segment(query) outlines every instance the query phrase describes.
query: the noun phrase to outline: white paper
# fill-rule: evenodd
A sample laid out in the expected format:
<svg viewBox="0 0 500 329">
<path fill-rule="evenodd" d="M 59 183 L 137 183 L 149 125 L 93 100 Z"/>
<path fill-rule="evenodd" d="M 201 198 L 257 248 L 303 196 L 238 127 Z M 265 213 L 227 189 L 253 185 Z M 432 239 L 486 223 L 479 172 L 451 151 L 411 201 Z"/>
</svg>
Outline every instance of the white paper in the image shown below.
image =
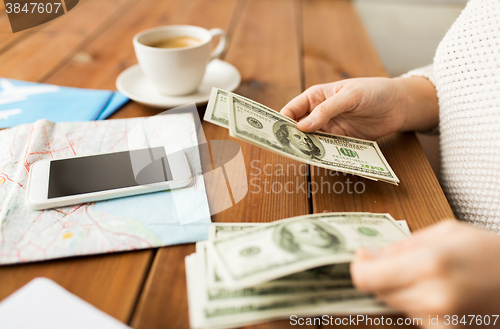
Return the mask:
<svg viewBox="0 0 500 329">
<path fill-rule="evenodd" d="M 100 328 L 113 329 L 125 329 L 129 327 L 103 312 L 69 292 L 54 282 L 46 278 L 36 278 L 15 292 L 0 303 L 0 328 L 5 329 L 94 329 Z"/>
</svg>

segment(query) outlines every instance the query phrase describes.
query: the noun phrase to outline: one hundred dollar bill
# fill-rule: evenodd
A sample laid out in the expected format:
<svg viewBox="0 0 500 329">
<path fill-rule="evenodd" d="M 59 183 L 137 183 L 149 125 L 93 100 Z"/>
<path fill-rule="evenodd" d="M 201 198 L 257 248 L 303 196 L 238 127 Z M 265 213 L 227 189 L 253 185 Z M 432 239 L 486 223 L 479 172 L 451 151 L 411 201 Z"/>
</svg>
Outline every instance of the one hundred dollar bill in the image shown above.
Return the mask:
<svg viewBox="0 0 500 329">
<path fill-rule="evenodd" d="M 245 97 L 220 89 L 214 87 L 212 90 L 204 117 L 204 120 L 220 126 L 224 128 L 229 129 L 229 112 L 228 95 L 235 95 L 240 98 L 246 102 L 252 103 L 256 105 L 262 105 L 254 101 Z M 295 122 L 291 118 L 291 122 Z"/>
<path fill-rule="evenodd" d="M 262 288 L 279 287 L 286 289 L 290 287 L 305 286 L 340 286 L 349 283 L 351 279 L 350 274 L 350 269 L 348 263 L 324 266 L 293 274 L 262 284 Z M 269 225 L 271 223 L 246 223 L 242 222 L 232 223 L 219 223 L 211 223 L 209 231 L 209 240 L 221 239 L 235 236 L 249 230 Z M 209 287 L 218 288 L 224 288 L 225 284 L 217 273 L 216 264 L 207 258 L 208 268 L 208 283 Z M 396 220 L 396 223 L 409 235 L 411 232 L 407 223 L 405 220 Z M 206 248 L 206 242 L 198 242 L 197 245 L 203 245 L 202 248 Z"/>
<path fill-rule="evenodd" d="M 329 287 L 350 285 L 351 281 L 349 263 L 324 266 L 297 273 L 265 283 L 260 286 L 261 291 L 272 288 L 278 287 L 282 289 L 289 289 L 290 287 L 307 286 L 322 286 Z M 242 222 L 232 223 L 219 223 L 215 222 L 210 224 L 209 235 L 209 240 L 215 240 L 237 235 L 249 230 L 269 225 L 271 223 L 246 223 Z M 207 258 L 207 268 L 208 286 L 214 288 L 224 288 L 225 284 L 217 273 L 216 263 Z M 406 233 L 411 234 L 408 224 L 405 220 L 396 220 L 396 222 Z M 199 245 L 205 254 L 206 242 L 197 242 L 197 249 Z"/>
<path fill-rule="evenodd" d="M 357 291 L 353 288 L 350 277 L 349 264 L 345 263 L 323 266 L 296 273 L 267 282 L 242 289 L 232 289 L 227 287 L 226 283 L 215 273 L 217 269 L 213 258 L 216 256 L 207 249 L 208 242 L 198 242 L 195 254 L 186 257 L 186 272 L 188 283 L 189 306 L 191 326 L 195 328 L 222 328 L 246 325 L 290 316 L 290 314 L 299 314 L 303 316 L 312 316 L 326 314 L 334 315 L 357 314 L 387 314 L 393 311 L 378 302 L 370 295 Z M 212 223 L 210 231 L 209 240 L 213 241 L 236 237 L 271 225 L 274 223 Z M 365 233 L 373 237 L 375 233 L 362 229 Z M 405 228 L 404 221 L 400 221 L 398 225 Z M 336 215 L 360 215 L 360 213 L 350 214 L 341 214 Z M 363 213 L 365 217 L 369 214 Z"/>
<path fill-rule="evenodd" d="M 297 122 L 252 100 L 218 88 L 213 88 L 210 97 L 205 114 L 204 120 L 225 128 L 229 128 L 229 108 L 228 97 L 230 96 L 235 97 L 248 104 L 252 104 L 256 107 L 263 107 L 273 112 L 284 120 L 289 122 L 294 127 L 297 123 Z M 345 169 L 345 165 L 341 164 L 337 167 L 333 168 L 327 163 L 313 163 L 300 157 L 298 158 L 288 154 L 280 153 L 283 155 L 288 156 L 300 161 L 309 163 L 317 166 L 353 174 L 373 180 L 382 180 L 396 185 L 399 181 L 383 156 L 375 142 L 370 142 L 370 145 L 373 145 L 382 161 L 390 171 L 392 175 L 396 179 L 386 179 L 386 177 L 377 177 L 369 173 L 365 173 L 365 171 L 378 171 L 383 170 L 383 167 L 378 167 L 374 166 L 368 167 L 368 165 L 364 164 L 366 166 L 359 165 L 363 168 L 354 172 Z M 331 136 L 338 137 L 342 140 L 356 140 L 358 139 L 343 137 L 324 133 L 320 133 L 326 136 Z M 340 156 L 349 157 L 349 154 L 354 154 L 347 151 L 344 149 L 338 151 Z M 246 140 L 261 147 L 263 146 L 248 140 Z M 271 149 L 269 150 L 277 152 L 275 151 L 277 150 Z"/>
<path fill-rule="evenodd" d="M 230 135 L 271 151 L 305 163 L 328 169 L 340 171 L 376 180 L 380 180 L 397 185 L 399 180 L 387 162 L 376 142 L 318 132 L 312 133 L 304 133 L 297 128 L 295 121 L 263 105 L 227 91 L 227 97 L 229 116 L 228 116 Z"/>
<path fill-rule="evenodd" d="M 269 320 L 287 317 L 291 314 L 296 314 L 300 316 L 311 316 L 325 314 L 339 315 L 352 314 L 372 314 L 388 313 L 392 311 L 368 295 L 352 288 L 336 287 L 318 290 L 316 286 L 297 288 L 293 291 L 280 289 L 264 288 L 258 286 L 239 291 L 223 290 L 211 291 L 206 285 L 206 268 L 203 254 L 199 250 L 186 258 L 186 271 L 188 291 L 190 322 L 192 328 L 227 328 L 257 323 Z"/>
<path fill-rule="evenodd" d="M 228 289 L 224 283 L 215 275 L 215 285 L 211 281 L 211 272 L 215 271 L 214 264 L 204 243 L 197 243 L 196 253 L 202 255 L 199 261 L 205 273 L 204 278 L 206 282 L 206 288 L 208 292 L 208 301 L 218 301 L 219 303 L 229 299 L 238 298 L 251 298 L 260 297 L 259 301 L 263 301 L 269 298 L 274 298 L 279 295 L 284 297 L 291 298 L 305 294 L 318 293 L 322 293 L 326 291 L 335 291 L 342 288 L 352 288 L 352 283 L 350 273 L 349 264 L 338 264 L 321 267 L 309 270 L 258 285 L 242 289 Z"/>
<path fill-rule="evenodd" d="M 204 120 L 228 129 L 229 129 L 228 114 L 228 107 L 227 98 L 229 92 L 217 88 L 213 88 L 212 90 L 204 117 Z"/>
<path fill-rule="evenodd" d="M 347 262 L 342 264 L 337 264 L 324 266 L 289 275 L 260 285 L 263 288 L 270 288 L 279 287 L 285 289 L 290 287 L 305 286 L 342 286 L 348 284 L 350 285 L 351 280 L 350 273 L 350 268 Z M 211 223 L 209 231 L 209 240 L 223 239 L 229 237 L 233 237 L 249 230 L 272 224 L 270 223 L 240 223 Z M 220 289 L 225 288 L 225 283 L 217 273 L 216 263 L 207 258 L 208 270 L 207 268 L 208 286 L 213 288 Z M 405 232 L 409 235 L 411 234 L 408 224 L 405 220 L 396 220 L 396 222 L 401 228 Z M 201 245 L 206 249 L 206 242 L 198 242 L 196 246 Z"/>
<path fill-rule="evenodd" d="M 253 103 L 257 106 L 262 105 L 242 96 L 234 94 L 230 92 L 217 88 L 213 88 L 212 90 L 204 117 L 204 120 L 228 129 L 229 129 L 229 123 L 228 96 L 231 94 L 240 98 L 246 101 L 246 102 Z M 377 181 L 374 177 L 366 176 L 360 173 L 358 176 Z M 296 125 L 295 121 L 287 117 L 283 117 L 288 120 L 293 124 Z"/>
<path fill-rule="evenodd" d="M 209 240 L 214 240 L 237 235 L 247 230 L 269 225 L 271 223 L 258 222 L 254 222 L 250 223 L 242 222 L 231 223 L 225 222 L 214 222 L 210 224 L 209 233 Z M 407 223 L 406 220 L 396 220 L 396 222 L 406 233 L 410 234 L 411 232 Z"/>
<path fill-rule="evenodd" d="M 289 275 L 260 285 L 259 288 L 265 289 L 278 287 L 282 289 L 289 289 L 290 287 L 307 286 L 333 287 L 344 286 L 351 286 L 350 267 L 348 263 L 324 266 Z M 271 223 L 211 223 L 209 233 L 209 240 L 214 240 L 237 235 L 245 231 L 261 227 Z M 207 257 L 208 271 L 207 275 L 208 279 L 208 286 L 211 288 L 221 289 L 226 287 L 225 283 L 217 273 L 218 271 L 215 262 Z M 198 242 L 196 247 L 206 248 L 206 242 Z"/>
<path fill-rule="evenodd" d="M 409 235 L 403 230 L 389 214 L 355 213 L 322 213 L 291 218 L 278 221 L 236 235 L 207 242 L 210 251 L 213 255 L 219 275 L 228 288 L 239 289 L 253 286 L 295 273 L 322 266 L 350 262 L 359 248 L 379 248 L 403 239 Z"/>
<path fill-rule="evenodd" d="M 396 220 L 397 223 L 403 230 L 404 231 L 409 235 L 411 234 L 411 231 L 406 220 Z"/>
</svg>

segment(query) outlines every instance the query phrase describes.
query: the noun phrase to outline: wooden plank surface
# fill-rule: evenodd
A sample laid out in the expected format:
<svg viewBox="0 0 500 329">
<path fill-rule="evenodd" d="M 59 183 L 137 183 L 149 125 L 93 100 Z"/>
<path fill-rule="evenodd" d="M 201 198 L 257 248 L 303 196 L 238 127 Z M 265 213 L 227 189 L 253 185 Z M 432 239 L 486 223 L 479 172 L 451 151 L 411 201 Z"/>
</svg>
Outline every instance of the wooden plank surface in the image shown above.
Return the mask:
<svg viewBox="0 0 500 329">
<path fill-rule="evenodd" d="M 393 134 L 378 141 L 380 148 L 401 182 L 399 186 L 369 180 L 312 167 L 311 177 L 312 191 L 316 183 L 316 192 L 312 194 L 313 213 L 352 211 L 389 213 L 397 219 L 405 219 L 412 230 L 423 228 L 444 218 L 454 217 L 451 209 L 414 133 Z M 306 88 L 316 84 L 331 82 L 347 78 L 378 76 L 388 76 L 350 1 L 310 0 L 302 2 L 304 77 Z M 389 328 L 392 326 L 373 326 L 365 326 L 367 328 Z M 398 317 L 403 315 L 391 317 L 395 324 Z"/>
<path fill-rule="evenodd" d="M 135 34 L 149 28 L 163 25 L 172 24 L 173 19 L 181 15 L 192 2 L 187 0 L 174 1 L 142 0 L 140 1 L 133 1 L 132 5 L 115 21 L 104 29 L 87 44 L 76 53 L 58 70 L 48 78 L 46 82 L 57 84 L 64 84 L 68 86 L 80 88 L 111 89 L 116 89 L 115 82 L 119 74 L 125 69 L 137 63 L 132 41 Z M 138 116 L 134 111 L 126 111 L 121 117 Z M 150 115 L 158 113 L 162 110 L 154 110 Z M 140 108 L 133 106 L 134 110 Z"/>
<path fill-rule="evenodd" d="M 102 32 L 106 25 L 119 19 L 123 11 L 129 10 L 132 0 L 88 0 L 82 2 L 71 11 L 46 25 L 40 26 L 38 33 L 30 33 L 24 38 L 19 39 L 17 43 L 0 54 L 0 77 L 32 81 L 42 81 L 61 65 L 76 51 L 97 34 Z"/>
<path fill-rule="evenodd" d="M 257 1 L 239 1 L 233 19 L 235 31 L 230 30 L 231 43 L 225 59 L 237 67 L 242 75 L 242 84 L 236 92 L 277 109 L 284 105 L 289 99 L 301 91 L 299 46 L 297 38 L 296 3 L 288 0 L 278 0 L 271 2 L 263 0 Z M 254 179 L 254 186 L 249 186 L 249 192 L 244 199 L 232 207 L 212 217 L 212 221 L 231 222 L 268 222 L 283 218 L 309 213 L 306 191 L 291 194 L 259 192 L 257 186 L 263 187 L 264 182 L 270 185 L 281 186 L 293 178 L 289 175 L 277 176 L 264 173 L 263 168 L 268 163 L 273 165 L 280 164 L 297 167 L 301 164 L 240 141 L 248 177 Z M 184 263 L 184 258 L 195 250 L 192 246 L 180 246 L 172 248 L 161 248 L 157 254 L 141 300 L 131 325 L 135 328 L 164 328 L 168 327 L 189 328 Z M 227 130 L 206 122 L 202 124 L 207 140 L 235 140 L 229 137 Z M 288 321 L 282 320 L 251 327 L 256 328 L 290 328 Z M 204 26 L 203 10 L 195 10 L 192 14 L 198 25 Z M 306 183 L 307 176 L 298 177 L 297 183 Z M 218 7 L 210 9 L 214 12 L 222 11 Z"/>
<path fill-rule="evenodd" d="M 84 88 L 115 89 L 115 80 L 119 73 L 136 62 L 131 39 L 137 32 L 155 26 L 170 24 L 192 24 L 209 28 L 220 27 L 229 32 L 231 45 L 225 59 L 237 67 L 242 75 L 242 84 L 236 92 L 278 110 L 306 86 L 351 77 L 386 75 L 383 67 L 350 2 L 343 0 L 182 0 L 178 1 L 142 0 L 81 0 L 79 5 L 67 15 L 28 32 L 14 35 L 2 32 L 6 25 L 4 8 L 0 7 L 0 76 Z M 247 175 L 251 180 L 247 196 L 233 207 L 213 217 L 213 221 L 238 222 L 266 222 L 312 212 L 335 211 L 362 211 L 389 212 L 399 219 L 407 219 L 412 230 L 424 227 L 443 217 L 453 215 L 413 133 L 392 135 L 380 141 L 381 148 L 402 182 L 399 187 L 348 176 L 330 176 L 331 172 L 313 170 L 311 183 L 344 184 L 362 182 L 365 187 L 364 193 L 314 193 L 310 201 L 301 186 L 308 181 L 307 166 L 239 141 L 245 159 Z M 0 300 L 33 278 L 39 276 L 48 277 L 98 308 L 135 328 L 188 328 L 188 318 L 184 257 L 195 250 L 192 244 L 135 252 L 74 258 L 22 265 L 0 267 Z M 155 115 L 163 111 L 134 103 L 130 103 L 112 117 L 119 118 Z M 208 140 L 233 140 L 225 129 L 206 123 L 202 124 Z M 281 187 L 290 182 L 294 193 L 265 193 L 265 185 Z M 260 328 L 286 328 L 291 326 L 286 319 L 254 326 Z"/>
<path fill-rule="evenodd" d="M 13 74 L 12 78 L 23 78 L 34 81 L 41 80 L 45 82 L 68 86 L 91 88 L 115 89 L 115 79 L 122 70 L 136 61 L 131 41 L 134 34 L 146 28 L 164 24 L 168 17 L 176 17 L 190 1 L 165 2 L 155 0 L 125 3 L 125 16 L 119 8 L 113 8 L 112 4 L 119 0 L 111 0 L 104 2 L 100 0 L 88 0 L 83 6 L 79 5 L 69 13 L 80 15 L 79 19 L 67 26 L 59 22 L 70 16 L 66 15 L 54 21 L 51 30 L 58 24 L 57 32 L 46 47 L 39 43 L 46 38 L 46 34 L 31 34 L 24 39 L 19 39 L 19 44 L 0 55 L 10 59 L 8 68 L 0 58 L 0 76 L 9 72 Z M 151 266 L 155 250 L 74 258 L 22 265 L 0 267 L 0 300 L 8 295 L 35 277 L 48 277 L 83 299 L 123 322 L 128 323 L 134 310 Z M 127 117 L 157 114 L 160 111 L 151 109 L 131 103 Z M 90 26 L 80 31 L 82 38 L 77 37 L 79 27 L 83 27 L 107 13 L 108 19 L 90 34 Z M 63 47 L 67 56 L 51 55 L 47 47 Z M 30 57 L 31 51 L 39 45 L 43 48 L 44 56 Z M 107 5 L 108 9 L 103 13 L 95 13 L 88 8 L 97 9 Z M 21 48 L 25 49 L 17 58 L 13 54 Z M 70 43 L 65 46 L 64 41 L 70 32 Z M 45 69 L 47 67 L 56 68 L 55 73 Z M 42 74 L 35 69 L 41 67 Z"/>
<path fill-rule="evenodd" d="M 135 328 L 188 328 L 188 308 L 186 280 L 184 258 L 195 251 L 194 244 L 160 248 L 157 253 L 136 310 L 131 321 L 131 326 Z M 218 27 L 224 29 L 230 36 L 232 32 L 230 28 L 233 20 L 237 19 L 244 5 L 244 1 L 230 0 L 220 0 L 209 2 L 197 0 L 193 2 L 185 12 L 173 18 L 172 24 L 194 24 L 208 29 Z M 204 15 L 208 11 L 212 12 L 216 15 Z"/>
<path fill-rule="evenodd" d="M 12 31 L 8 16 L 7 17 L 6 8 L 4 2 L 0 0 L 0 54 L 20 40 L 32 34 L 42 32 L 42 29 L 47 28 L 52 22 L 47 23 L 42 26 L 38 26 L 31 29 L 15 33 L 12 33 Z"/>
<path fill-rule="evenodd" d="M 315 213 L 330 211 L 354 211 L 387 212 L 397 219 L 406 219 L 412 230 L 419 229 L 444 218 L 453 217 L 451 209 L 414 133 L 390 135 L 378 141 L 381 149 L 387 160 L 401 181 L 400 186 L 371 181 L 349 175 L 331 176 L 332 172 L 314 169 L 312 175 L 312 182 L 324 187 L 322 192 L 320 187 L 318 192 L 313 194 L 313 209 Z M 330 82 L 349 77 L 387 76 L 382 64 L 353 7 L 349 1 L 312 0 L 303 2 L 302 20 L 303 24 L 304 72 L 306 88 L 316 84 Z M 358 192 L 348 193 L 347 189 L 348 185 L 354 186 L 358 184 Z M 341 187 L 345 187 L 343 193 L 334 193 L 341 191 Z"/>
<path fill-rule="evenodd" d="M 72 293 L 119 320 L 123 322 L 127 322 L 136 303 L 137 297 L 141 290 L 152 260 L 153 253 L 149 250 L 124 253 L 95 256 L 75 257 L 66 259 L 17 265 L 4 266 L 0 267 L 0 301 L 36 277 L 45 277 L 54 281 Z"/>
<path fill-rule="evenodd" d="M 16 33 L 12 33 L 12 31 L 8 17 L 6 13 L 6 9 L 3 1 L 0 1 L 0 53 L 7 49 L 19 40 L 26 36 L 28 34 L 32 34 L 37 32 L 41 30 L 41 27 L 36 27 L 29 30 Z"/>
<path fill-rule="evenodd" d="M 321 0 L 302 1 L 302 27 L 305 88 L 309 87 L 315 84 L 331 82 L 348 78 L 375 76 L 386 76 L 385 69 L 354 8 L 350 1 L 344 0 L 327 1 Z"/>
</svg>

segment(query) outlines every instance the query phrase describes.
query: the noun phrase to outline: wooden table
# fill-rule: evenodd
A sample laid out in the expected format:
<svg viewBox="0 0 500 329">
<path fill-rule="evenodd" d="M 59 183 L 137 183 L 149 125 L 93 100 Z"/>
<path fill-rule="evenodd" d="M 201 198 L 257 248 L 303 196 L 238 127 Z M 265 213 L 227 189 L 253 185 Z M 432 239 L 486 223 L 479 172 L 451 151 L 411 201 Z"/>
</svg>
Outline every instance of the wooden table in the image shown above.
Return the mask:
<svg viewBox="0 0 500 329">
<path fill-rule="evenodd" d="M 242 75 L 242 83 L 236 92 L 279 110 L 289 100 L 311 85 L 352 77 L 384 76 L 386 72 L 350 2 L 342 0 L 96 0 L 81 0 L 76 8 L 64 16 L 37 28 L 13 34 L 10 30 L 4 8 L 0 6 L 0 77 L 10 78 L 84 88 L 114 89 L 116 78 L 121 71 L 137 62 L 131 42 L 133 35 L 146 28 L 169 24 L 192 24 L 207 28 L 220 27 L 228 32 L 232 41 L 224 59 L 237 67 Z M 453 214 L 414 133 L 393 134 L 379 141 L 382 151 L 401 181 L 400 187 L 349 176 L 330 176 L 326 171 L 313 168 L 310 174 L 269 175 L 250 166 L 250 161 L 259 160 L 261 169 L 266 164 L 301 165 L 296 162 L 242 142 L 240 143 L 247 166 L 247 174 L 269 183 L 321 184 L 341 182 L 363 182 L 366 187 L 364 193 L 329 193 L 325 191 L 313 193 L 299 190 L 295 193 L 257 193 L 251 185 L 248 195 L 233 207 L 212 217 L 213 221 L 267 222 L 292 216 L 330 211 L 356 211 L 387 212 L 397 219 L 406 219 L 412 231 L 423 228 Z M 194 244 L 155 249 L 0 267 L 0 299 L 4 298 L 35 277 L 48 277 L 98 308 L 135 328 L 184 328 L 189 327 L 184 262 L 184 257 L 194 251 Z M 156 115 L 161 111 L 131 102 L 112 117 L 119 118 Z M 226 130 L 208 123 L 203 124 L 207 139 L 231 139 Z M 291 326 L 286 319 L 256 326 L 260 328 Z"/>
</svg>

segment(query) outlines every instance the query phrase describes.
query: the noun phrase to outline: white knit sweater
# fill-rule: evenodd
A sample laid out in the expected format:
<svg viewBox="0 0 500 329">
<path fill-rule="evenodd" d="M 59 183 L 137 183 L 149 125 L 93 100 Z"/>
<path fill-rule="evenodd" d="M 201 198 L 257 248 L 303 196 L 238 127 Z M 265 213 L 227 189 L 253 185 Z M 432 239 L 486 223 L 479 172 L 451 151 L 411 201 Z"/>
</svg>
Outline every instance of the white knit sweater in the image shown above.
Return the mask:
<svg viewBox="0 0 500 329">
<path fill-rule="evenodd" d="M 500 231 L 500 0 L 469 0 L 468 4 L 441 42 L 436 52 L 433 65 L 422 69 L 411 71 L 406 75 L 415 76 L 425 76 L 436 86 L 440 109 L 440 121 L 439 125 L 442 163 L 442 181 L 444 190 L 457 218 L 494 231 Z"/>
</svg>

